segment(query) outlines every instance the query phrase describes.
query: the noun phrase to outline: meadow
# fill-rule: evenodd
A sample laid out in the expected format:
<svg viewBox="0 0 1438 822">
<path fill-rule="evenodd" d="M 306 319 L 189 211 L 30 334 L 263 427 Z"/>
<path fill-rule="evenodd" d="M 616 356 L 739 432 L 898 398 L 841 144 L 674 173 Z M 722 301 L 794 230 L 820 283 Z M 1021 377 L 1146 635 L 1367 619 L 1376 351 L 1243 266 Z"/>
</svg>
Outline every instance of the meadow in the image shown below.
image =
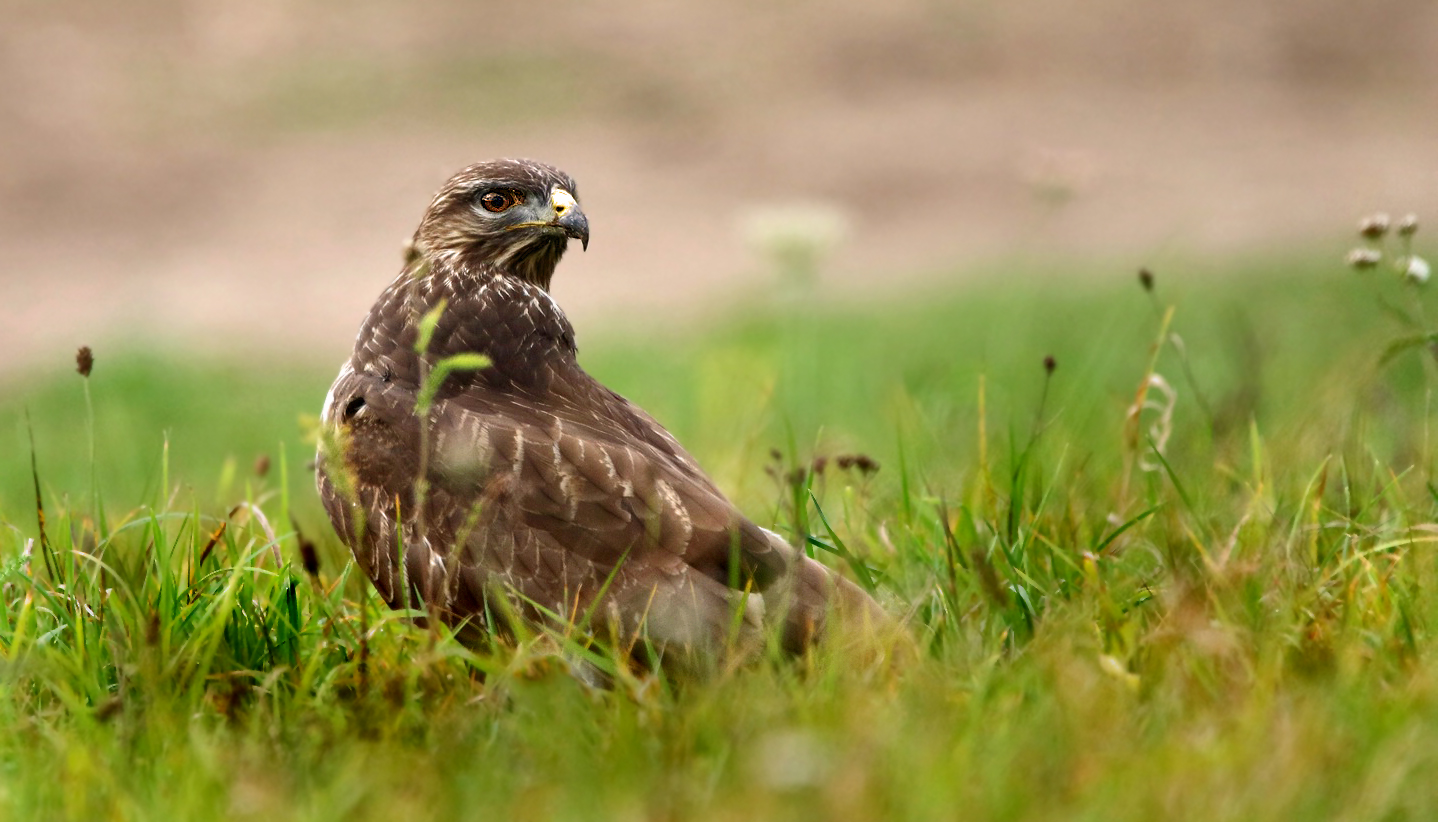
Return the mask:
<svg viewBox="0 0 1438 822">
<path fill-rule="evenodd" d="M 799 292 L 754 297 L 725 318 L 684 328 L 579 329 L 582 363 L 666 424 L 749 513 L 864 582 L 910 628 L 921 653 L 906 664 L 874 670 L 819 652 L 798 660 L 768 659 L 695 684 L 620 673 L 612 690 L 594 690 L 573 678 L 542 636 L 474 651 L 386 610 L 355 572 L 312 491 L 314 419 L 337 362 L 239 363 L 172 352 L 99 346 L 88 378 L 65 360 L 6 378 L 0 413 L 0 817 L 22 819 L 1103 819 L 1423 819 L 1438 815 L 1438 560 L 1438 490 L 1430 424 L 1437 371 L 1422 307 L 1432 296 L 1383 268 L 1357 273 L 1328 255 L 1178 263 L 1152 271 L 1151 289 L 1128 267 L 1016 261 L 959 286 L 891 290 L 878 278 L 865 300 Z"/>
</svg>

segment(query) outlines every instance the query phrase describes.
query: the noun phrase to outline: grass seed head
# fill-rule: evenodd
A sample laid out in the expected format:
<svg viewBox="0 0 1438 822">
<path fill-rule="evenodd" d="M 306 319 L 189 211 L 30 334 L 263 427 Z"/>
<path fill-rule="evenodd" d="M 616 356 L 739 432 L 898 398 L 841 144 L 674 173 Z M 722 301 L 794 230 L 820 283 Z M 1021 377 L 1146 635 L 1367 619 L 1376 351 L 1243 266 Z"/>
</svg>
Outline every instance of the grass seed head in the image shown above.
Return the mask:
<svg viewBox="0 0 1438 822">
<path fill-rule="evenodd" d="M 1154 275 L 1150 270 L 1145 267 L 1139 269 L 1138 274 L 1139 281 L 1143 289 L 1148 292 L 1152 292 L 1154 285 Z"/>
<path fill-rule="evenodd" d="M 270 469 L 271 465 L 271 461 L 268 454 L 259 454 L 256 459 L 253 466 L 253 470 L 255 475 L 260 478 L 264 478 Z"/>
<path fill-rule="evenodd" d="M 1389 215 L 1385 213 L 1376 213 L 1363 218 L 1359 223 L 1359 235 L 1366 239 L 1373 240 L 1380 239 L 1388 233 L 1391 223 Z"/>
<path fill-rule="evenodd" d="M 1364 248 L 1356 248 L 1351 250 L 1347 256 L 1346 261 L 1349 266 L 1357 270 L 1367 270 L 1376 267 L 1382 258 L 1382 253 L 1376 249 Z"/>
<path fill-rule="evenodd" d="M 320 570 L 320 563 L 316 547 L 314 543 L 308 539 L 301 539 L 299 543 L 303 567 L 307 575 L 313 578 L 317 578 Z"/>
<path fill-rule="evenodd" d="M 1043 365 L 1046 375 L 1050 375 L 1056 370 L 1056 359 L 1051 355 L 1047 355 L 1043 361 Z"/>
<path fill-rule="evenodd" d="M 76 356 L 77 372 L 83 377 L 88 378 L 92 372 L 94 361 L 93 352 L 89 346 L 81 346 L 78 350 Z"/>
</svg>

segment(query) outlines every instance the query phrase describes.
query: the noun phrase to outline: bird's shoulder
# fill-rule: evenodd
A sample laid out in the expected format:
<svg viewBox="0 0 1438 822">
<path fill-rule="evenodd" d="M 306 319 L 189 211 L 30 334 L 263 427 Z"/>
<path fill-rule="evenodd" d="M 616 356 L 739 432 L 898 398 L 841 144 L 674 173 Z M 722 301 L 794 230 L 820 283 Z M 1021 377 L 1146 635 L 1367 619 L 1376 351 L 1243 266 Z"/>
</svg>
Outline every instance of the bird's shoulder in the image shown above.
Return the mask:
<svg viewBox="0 0 1438 822">
<path fill-rule="evenodd" d="M 351 364 L 355 373 L 379 375 L 387 382 L 417 391 L 426 369 L 453 355 L 468 353 L 484 354 L 490 365 L 478 375 L 480 381 L 496 387 L 510 386 L 531 392 L 543 389 L 559 369 L 574 360 L 576 349 L 573 328 L 564 313 L 542 288 L 501 275 L 458 273 L 441 269 L 432 271 L 424 261 L 407 269 L 382 293 L 369 312 L 357 336 Z M 446 388 L 450 394 L 476 381 L 458 376 Z M 429 337 L 419 352 L 421 327 L 428 327 Z"/>
</svg>

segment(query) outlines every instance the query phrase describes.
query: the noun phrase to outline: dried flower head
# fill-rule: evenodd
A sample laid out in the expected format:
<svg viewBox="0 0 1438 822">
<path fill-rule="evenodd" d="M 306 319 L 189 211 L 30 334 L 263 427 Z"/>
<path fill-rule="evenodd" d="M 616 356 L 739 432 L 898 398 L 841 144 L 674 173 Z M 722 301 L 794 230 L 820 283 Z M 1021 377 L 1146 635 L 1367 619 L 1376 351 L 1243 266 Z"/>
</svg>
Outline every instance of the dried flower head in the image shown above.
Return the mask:
<svg viewBox="0 0 1438 822">
<path fill-rule="evenodd" d="M 89 346 L 83 346 L 78 349 L 76 356 L 77 371 L 83 377 L 88 378 L 92 372 L 94 361 L 93 352 Z"/>
<path fill-rule="evenodd" d="M 1351 267 L 1358 270 L 1365 270 L 1375 268 L 1382 259 L 1382 253 L 1376 249 L 1362 248 L 1355 248 L 1348 253 L 1346 260 L 1347 264 Z"/>
<path fill-rule="evenodd" d="M 1417 230 L 1419 226 L 1417 214 L 1409 213 L 1402 218 L 1397 227 L 1397 233 L 1403 237 L 1411 237 Z"/>
<path fill-rule="evenodd" d="M 1146 268 L 1140 268 L 1138 274 L 1139 281 L 1143 289 L 1150 292 L 1153 290 L 1154 282 L 1154 276 L 1150 270 Z"/>
<path fill-rule="evenodd" d="M 1043 364 L 1046 374 L 1052 374 L 1056 368 L 1056 361 L 1052 354 L 1044 357 Z"/>
<path fill-rule="evenodd" d="M 1426 284 L 1431 276 L 1431 266 L 1427 261 L 1416 255 L 1409 255 L 1404 271 L 1405 280 L 1418 284 Z"/>
<path fill-rule="evenodd" d="M 268 474 L 271 464 L 270 457 L 266 454 L 259 454 L 256 459 L 253 468 L 255 475 L 260 478 L 264 478 Z"/>
<path fill-rule="evenodd" d="M 1377 213 L 1363 218 L 1359 224 L 1359 234 L 1366 239 L 1374 240 L 1382 238 L 1390 230 L 1390 217 L 1385 213 Z"/>
</svg>

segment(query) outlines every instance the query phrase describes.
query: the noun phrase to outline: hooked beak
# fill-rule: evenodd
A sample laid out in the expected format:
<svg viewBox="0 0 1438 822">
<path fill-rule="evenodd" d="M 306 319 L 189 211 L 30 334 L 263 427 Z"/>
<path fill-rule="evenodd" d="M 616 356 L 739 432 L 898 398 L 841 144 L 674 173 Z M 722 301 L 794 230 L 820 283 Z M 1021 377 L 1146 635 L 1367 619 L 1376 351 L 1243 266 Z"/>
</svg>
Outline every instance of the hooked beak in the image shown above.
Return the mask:
<svg viewBox="0 0 1438 822">
<path fill-rule="evenodd" d="M 589 225 L 586 216 L 571 193 L 562 188 L 555 187 L 550 200 L 556 216 L 551 224 L 561 229 L 567 237 L 579 240 L 586 251 L 589 238 Z"/>
</svg>

